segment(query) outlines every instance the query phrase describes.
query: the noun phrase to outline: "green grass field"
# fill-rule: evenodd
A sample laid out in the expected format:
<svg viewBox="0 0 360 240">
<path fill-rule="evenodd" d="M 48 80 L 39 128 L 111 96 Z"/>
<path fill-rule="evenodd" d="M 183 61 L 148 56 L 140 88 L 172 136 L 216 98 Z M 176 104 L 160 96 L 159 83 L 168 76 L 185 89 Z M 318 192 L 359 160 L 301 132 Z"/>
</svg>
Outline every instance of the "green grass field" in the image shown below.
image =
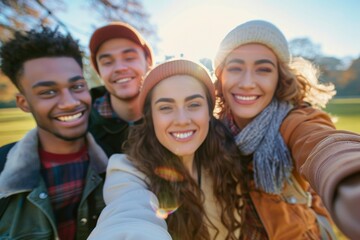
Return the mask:
<svg viewBox="0 0 360 240">
<path fill-rule="evenodd" d="M 7 109 L 0 109 L 0 146 L 18 140 L 23 137 L 26 132 L 35 127 L 35 123 L 33 119 L 31 114 L 22 112 L 20 109 L 14 108 L 9 108 Z"/>
<path fill-rule="evenodd" d="M 23 137 L 26 132 L 32 128 L 35 127 L 35 123 L 33 119 L 31 114 L 22 112 L 22 111 L 16 108 L 10 108 L 6 109 L 0 109 L 0 146 L 18 140 Z M 330 113 L 338 129 L 354 131 L 355 132 L 360 133 L 360 98 L 351 98 L 347 99 L 334 99 L 330 102 L 325 110 Z"/>
<path fill-rule="evenodd" d="M 332 117 L 337 129 L 348 130 L 360 133 L 360 98 L 345 98 L 341 99 L 335 99 L 331 100 L 326 109 L 325 109 Z"/>
</svg>

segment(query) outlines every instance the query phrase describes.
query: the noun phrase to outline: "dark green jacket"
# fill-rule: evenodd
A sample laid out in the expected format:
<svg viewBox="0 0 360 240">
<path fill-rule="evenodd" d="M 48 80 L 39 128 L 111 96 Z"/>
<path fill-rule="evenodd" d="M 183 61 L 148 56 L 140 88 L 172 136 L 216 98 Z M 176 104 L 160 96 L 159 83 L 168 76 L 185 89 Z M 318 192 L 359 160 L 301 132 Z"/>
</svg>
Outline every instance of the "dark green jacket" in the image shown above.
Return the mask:
<svg viewBox="0 0 360 240">
<path fill-rule="evenodd" d="M 126 121 L 119 119 L 110 119 L 104 118 L 100 115 L 96 109 L 92 108 L 89 125 L 89 130 L 92 134 L 97 142 L 103 149 L 109 157 L 115 153 L 123 153 L 122 148 L 123 143 L 128 137 L 130 125 Z M 94 102 L 97 98 L 101 97 L 106 94 L 106 90 L 104 86 L 100 86 L 92 89 L 90 91 L 93 101 Z M 138 125 L 138 122 L 134 123 Z"/>
<path fill-rule="evenodd" d="M 5 163 L 4 168 L 0 174 L 0 209 L 6 205 L 4 211 L 0 211 L 0 239 L 59 239 L 55 219 L 50 200 L 47 193 L 47 189 L 40 173 L 40 162 L 38 154 L 38 146 L 37 129 L 33 129 L 21 140 L 11 147 L 10 151 L 5 156 L 4 151 L 5 147 L 0 148 L 0 162 Z M 107 162 L 107 156 L 95 142 L 91 135 L 88 133 L 87 138 L 90 160 L 90 164 L 86 178 L 86 183 L 78 210 L 77 215 L 77 232 L 76 239 L 86 239 L 96 224 L 97 219 L 105 205 L 103 199 L 102 192 L 103 184 Z"/>
</svg>

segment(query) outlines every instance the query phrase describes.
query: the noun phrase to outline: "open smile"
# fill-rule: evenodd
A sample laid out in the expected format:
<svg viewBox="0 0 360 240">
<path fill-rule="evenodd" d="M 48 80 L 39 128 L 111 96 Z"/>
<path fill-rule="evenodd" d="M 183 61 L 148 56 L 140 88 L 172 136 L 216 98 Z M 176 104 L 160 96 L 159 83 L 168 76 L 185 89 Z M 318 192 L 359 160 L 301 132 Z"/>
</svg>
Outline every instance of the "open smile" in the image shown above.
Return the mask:
<svg viewBox="0 0 360 240">
<path fill-rule="evenodd" d="M 234 94 L 235 99 L 242 101 L 253 101 L 257 99 L 258 97 L 259 99 L 259 97 L 255 95 L 251 96 L 238 95 Z"/>
<path fill-rule="evenodd" d="M 84 111 L 82 112 L 81 112 L 71 115 L 65 115 L 57 117 L 55 118 L 58 120 L 62 122 L 70 122 L 75 121 L 79 119 L 84 115 Z"/>
<path fill-rule="evenodd" d="M 132 80 L 134 78 L 130 77 L 126 77 L 128 78 L 122 78 L 115 81 L 113 82 L 117 83 L 121 83 L 120 84 L 126 83 Z"/>
<path fill-rule="evenodd" d="M 170 134 L 176 138 L 178 140 L 183 140 L 187 139 L 193 135 L 194 135 L 195 131 L 196 130 L 191 130 L 193 131 L 179 132 L 171 132 Z"/>
</svg>

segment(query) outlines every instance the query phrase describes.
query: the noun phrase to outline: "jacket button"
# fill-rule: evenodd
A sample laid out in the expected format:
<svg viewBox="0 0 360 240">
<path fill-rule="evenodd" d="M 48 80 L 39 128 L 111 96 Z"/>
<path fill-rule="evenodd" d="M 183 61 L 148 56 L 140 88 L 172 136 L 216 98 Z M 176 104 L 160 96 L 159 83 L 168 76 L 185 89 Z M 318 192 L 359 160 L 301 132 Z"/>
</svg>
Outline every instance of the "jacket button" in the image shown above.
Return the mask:
<svg viewBox="0 0 360 240">
<path fill-rule="evenodd" d="M 39 198 L 42 199 L 46 199 L 48 196 L 48 194 L 44 192 L 43 192 L 39 194 Z"/>
<path fill-rule="evenodd" d="M 81 225 L 86 225 L 87 223 L 87 219 L 86 218 L 82 218 L 80 221 Z"/>
<path fill-rule="evenodd" d="M 97 219 L 98 216 L 97 215 L 93 215 L 92 218 L 93 220 Z"/>
<path fill-rule="evenodd" d="M 297 202 L 297 201 L 296 197 L 292 196 L 288 198 L 288 202 L 292 204 L 296 204 Z"/>
</svg>

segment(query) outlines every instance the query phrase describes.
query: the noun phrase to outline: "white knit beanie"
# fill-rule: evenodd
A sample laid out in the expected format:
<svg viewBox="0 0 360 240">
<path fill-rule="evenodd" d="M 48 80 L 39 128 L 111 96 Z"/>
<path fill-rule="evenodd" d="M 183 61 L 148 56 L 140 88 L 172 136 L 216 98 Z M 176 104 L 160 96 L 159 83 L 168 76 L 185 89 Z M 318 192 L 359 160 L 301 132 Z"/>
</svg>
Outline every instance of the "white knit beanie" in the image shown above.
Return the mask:
<svg viewBox="0 0 360 240">
<path fill-rule="evenodd" d="M 220 44 L 214 60 L 214 68 L 216 76 L 219 77 L 218 75 L 221 71 L 221 65 L 227 56 L 231 52 L 242 45 L 250 43 L 259 43 L 264 45 L 270 48 L 277 56 L 280 61 L 287 63 L 289 63 L 291 59 L 287 40 L 283 34 L 276 26 L 269 22 L 262 20 L 252 20 L 239 25 L 229 32 L 225 37 Z"/>
</svg>

